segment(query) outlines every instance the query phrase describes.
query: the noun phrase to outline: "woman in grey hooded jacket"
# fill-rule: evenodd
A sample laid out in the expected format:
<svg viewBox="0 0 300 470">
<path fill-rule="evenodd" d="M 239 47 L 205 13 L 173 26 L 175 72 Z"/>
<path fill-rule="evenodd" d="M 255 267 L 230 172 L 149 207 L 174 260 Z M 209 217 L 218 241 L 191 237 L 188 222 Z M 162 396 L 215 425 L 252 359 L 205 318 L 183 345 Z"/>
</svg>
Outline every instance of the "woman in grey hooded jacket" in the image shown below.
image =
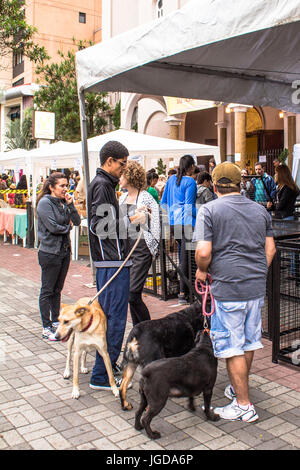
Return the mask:
<svg viewBox="0 0 300 470">
<path fill-rule="evenodd" d="M 68 181 L 63 173 L 56 172 L 51 174 L 45 182 L 41 191 L 37 199 L 37 210 L 38 238 L 40 243 L 38 257 L 42 272 L 41 282 L 42 282 L 39 300 L 39 305 L 43 328 L 42 337 L 51 340 L 55 341 L 55 331 L 58 325 L 58 320 L 61 298 L 61 293 L 68 270 L 70 262 L 70 252 L 71 254 L 69 233 L 71 229 L 71 222 L 75 225 L 80 225 L 80 217 L 73 203 L 73 199 L 67 192 Z"/>
</svg>

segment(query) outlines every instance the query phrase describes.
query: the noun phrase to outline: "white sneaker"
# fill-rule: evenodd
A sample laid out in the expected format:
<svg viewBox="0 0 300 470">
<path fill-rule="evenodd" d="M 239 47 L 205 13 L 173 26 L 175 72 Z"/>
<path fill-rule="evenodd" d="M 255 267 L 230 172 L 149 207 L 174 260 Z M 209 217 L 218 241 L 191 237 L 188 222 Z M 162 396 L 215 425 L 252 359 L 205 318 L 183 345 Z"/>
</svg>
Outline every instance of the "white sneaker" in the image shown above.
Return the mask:
<svg viewBox="0 0 300 470">
<path fill-rule="evenodd" d="M 99 384 L 90 382 L 89 387 L 94 390 L 110 390 L 111 388 L 110 384 L 107 382 L 108 383 Z M 121 382 L 122 382 L 122 378 L 114 376 L 117 388 L 120 388 Z M 132 382 L 129 382 L 127 389 L 131 389 L 132 387 Z"/>
<path fill-rule="evenodd" d="M 42 334 L 42 338 L 47 339 L 51 341 L 58 341 L 55 336 L 55 330 L 51 327 L 47 327 L 43 329 Z"/>
<path fill-rule="evenodd" d="M 53 322 L 52 324 L 52 328 L 56 331 L 57 327 L 58 329 L 59 323 L 60 322 Z"/>
<path fill-rule="evenodd" d="M 234 390 L 234 389 L 230 383 L 225 389 L 224 392 L 225 397 L 232 401 L 232 400 L 236 398 L 236 394 Z"/>
<path fill-rule="evenodd" d="M 215 414 L 218 414 L 221 418 L 229 420 L 234 421 L 240 420 L 246 422 L 254 422 L 259 418 L 254 407 L 252 403 L 247 406 L 240 406 L 237 402 L 235 398 L 230 404 L 224 407 L 215 408 L 214 410 Z"/>
</svg>

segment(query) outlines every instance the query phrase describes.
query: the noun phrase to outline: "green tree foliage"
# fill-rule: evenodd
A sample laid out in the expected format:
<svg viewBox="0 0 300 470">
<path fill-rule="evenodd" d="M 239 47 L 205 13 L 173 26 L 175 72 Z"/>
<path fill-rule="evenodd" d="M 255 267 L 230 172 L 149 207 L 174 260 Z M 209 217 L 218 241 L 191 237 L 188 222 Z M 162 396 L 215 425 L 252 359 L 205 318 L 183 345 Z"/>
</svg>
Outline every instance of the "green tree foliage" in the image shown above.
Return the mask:
<svg viewBox="0 0 300 470">
<path fill-rule="evenodd" d="M 156 168 L 158 176 L 159 175 L 165 175 L 166 173 L 166 165 L 163 164 L 163 160 L 160 158 L 157 163 L 157 168 Z"/>
<path fill-rule="evenodd" d="M 32 136 L 32 109 L 25 110 L 25 112 L 22 124 L 20 123 L 20 119 L 16 119 L 11 122 L 8 130 L 5 135 L 5 138 L 7 150 L 12 150 L 18 148 L 29 150 L 35 147 L 35 140 Z"/>
<path fill-rule="evenodd" d="M 115 107 L 113 117 L 112 115 L 112 119 L 115 130 L 117 130 L 120 128 L 121 122 L 121 109 L 120 107 L 121 103 L 119 100 Z"/>
<path fill-rule="evenodd" d="M 25 19 L 24 10 L 25 0 L 0 0 L 0 58 L 12 53 L 21 53 L 26 56 L 32 61 L 36 63 L 42 63 L 44 60 L 49 58 L 44 47 L 41 47 L 34 42 L 33 37 L 37 29 L 27 24 Z"/>
<path fill-rule="evenodd" d="M 286 149 L 283 149 L 281 153 L 279 154 L 278 159 L 281 162 L 279 163 L 285 164 L 286 160 L 288 157 L 288 149 L 284 148 Z"/>
<path fill-rule="evenodd" d="M 36 72 L 39 77 L 39 82 L 43 84 L 40 89 L 35 95 L 34 102 L 37 110 L 43 111 L 54 112 L 55 116 L 56 140 L 77 141 L 81 139 L 80 126 L 79 104 L 76 78 L 75 51 L 73 50 L 65 54 L 61 51 L 57 51 L 61 58 L 60 63 L 55 63 L 45 64 L 38 66 Z M 106 93 L 97 94 L 89 93 L 85 93 L 85 100 L 88 137 L 99 135 L 105 131 L 106 120 L 102 116 L 103 111 L 109 110 L 109 106 L 105 99 L 107 95 Z M 77 50 L 84 48 L 87 45 L 81 41 L 77 43 L 73 40 Z"/>
</svg>

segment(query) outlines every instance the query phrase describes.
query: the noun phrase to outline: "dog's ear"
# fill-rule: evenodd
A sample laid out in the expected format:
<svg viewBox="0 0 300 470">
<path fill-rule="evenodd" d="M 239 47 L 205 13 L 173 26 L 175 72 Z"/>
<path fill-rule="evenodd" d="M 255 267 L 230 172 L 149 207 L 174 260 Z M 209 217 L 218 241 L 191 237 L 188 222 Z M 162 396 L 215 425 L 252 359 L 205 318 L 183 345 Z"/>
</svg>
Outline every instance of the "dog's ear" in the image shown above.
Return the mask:
<svg viewBox="0 0 300 470">
<path fill-rule="evenodd" d="M 196 346 L 201 340 L 202 333 L 201 330 L 199 330 L 196 335 L 194 343 Z"/>
<path fill-rule="evenodd" d="M 90 307 L 81 307 L 83 306 L 79 307 L 73 312 L 78 316 L 82 316 L 91 309 L 88 308 Z"/>
</svg>

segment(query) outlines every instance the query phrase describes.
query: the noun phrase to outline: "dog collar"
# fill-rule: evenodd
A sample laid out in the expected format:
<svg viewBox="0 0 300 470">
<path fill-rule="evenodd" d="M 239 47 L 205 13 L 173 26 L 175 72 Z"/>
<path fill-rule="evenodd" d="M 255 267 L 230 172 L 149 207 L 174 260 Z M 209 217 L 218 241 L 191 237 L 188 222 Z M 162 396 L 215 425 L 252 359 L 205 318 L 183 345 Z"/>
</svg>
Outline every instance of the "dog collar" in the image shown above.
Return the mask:
<svg viewBox="0 0 300 470">
<path fill-rule="evenodd" d="M 84 332 L 88 330 L 92 323 L 93 319 L 93 315 L 92 314 L 89 322 L 87 326 L 82 330 L 80 331 L 83 332 Z"/>
</svg>

